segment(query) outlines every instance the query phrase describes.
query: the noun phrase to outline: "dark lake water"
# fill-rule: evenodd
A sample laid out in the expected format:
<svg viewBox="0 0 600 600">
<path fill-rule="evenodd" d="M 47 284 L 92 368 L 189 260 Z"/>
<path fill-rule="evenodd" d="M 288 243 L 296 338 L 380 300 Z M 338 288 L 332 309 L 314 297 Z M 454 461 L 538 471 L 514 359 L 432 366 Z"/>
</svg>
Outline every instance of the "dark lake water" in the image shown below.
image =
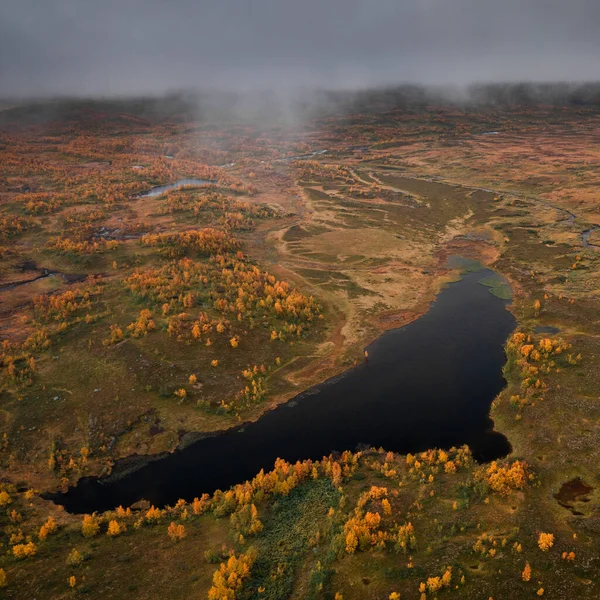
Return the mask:
<svg viewBox="0 0 600 600">
<path fill-rule="evenodd" d="M 199 186 L 207 184 L 214 184 L 216 181 L 191 178 L 185 178 L 187 179 L 182 179 L 170 184 L 156 186 L 147 191 L 140 194 L 139 198 L 150 197 L 155 197 L 169 191 L 186 186 Z"/>
<path fill-rule="evenodd" d="M 491 402 L 505 385 L 501 370 L 505 362 L 504 342 L 515 326 L 515 319 L 506 308 L 507 302 L 492 294 L 489 288 L 479 283 L 493 275 L 488 269 L 468 274 L 442 291 L 427 314 L 405 327 L 387 332 L 368 347 L 369 360 L 342 375 L 313 388 L 271 411 L 256 421 L 198 441 L 184 449 L 152 462 L 121 478 L 85 478 L 67 492 L 50 498 L 76 513 L 108 510 L 120 505 L 127 506 L 143 498 L 158 506 L 173 504 L 180 498 L 191 500 L 205 492 L 210 493 L 250 479 L 262 468 L 270 471 L 277 456 L 290 461 L 310 458 L 317 459 L 334 451 L 352 450 L 363 444 L 403 453 L 468 444 L 479 461 L 493 460 L 510 453 L 510 444 L 502 434 L 495 432 L 489 414 Z"/>
</svg>

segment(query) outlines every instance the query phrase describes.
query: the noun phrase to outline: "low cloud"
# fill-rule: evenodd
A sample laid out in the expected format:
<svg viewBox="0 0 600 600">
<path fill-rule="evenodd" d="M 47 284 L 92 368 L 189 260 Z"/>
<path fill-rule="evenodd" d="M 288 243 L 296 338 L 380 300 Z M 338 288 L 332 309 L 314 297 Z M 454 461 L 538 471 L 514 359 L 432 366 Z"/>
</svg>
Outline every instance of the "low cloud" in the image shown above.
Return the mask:
<svg viewBox="0 0 600 600">
<path fill-rule="evenodd" d="M 292 90 L 299 87 L 326 87 L 330 89 L 359 89 L 377 85 L 412 83 L 460 86 L 474 82 L 537 81 L 587 81 L 600 79 L 600 2 L 596 0 L 315 0 L 294 1 L 276 0 L 102 0 L 20 0 L 0 5 L 0 96 L 110 95 L 157 94 L 180 89 L 237 90 L 264 89 Z"/>
</svg>

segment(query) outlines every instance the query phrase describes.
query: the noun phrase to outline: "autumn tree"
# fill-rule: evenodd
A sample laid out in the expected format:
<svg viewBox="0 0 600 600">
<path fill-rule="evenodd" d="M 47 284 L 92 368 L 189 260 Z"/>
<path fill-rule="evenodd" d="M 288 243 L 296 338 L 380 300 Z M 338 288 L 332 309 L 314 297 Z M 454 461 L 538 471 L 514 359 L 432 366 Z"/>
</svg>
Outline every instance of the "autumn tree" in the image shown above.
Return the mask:
<svg viewBox="0 0 600 600">
<path fill-rule="evenodd" d="M 213 584 L 208 593 L 208 600 L 235 600 L 239 597 L 239 593 L 245 580 L 250 577 L 252 567 L 256 558 L 256 552 L 251 548 L 247 553 L 237 556 L 234 554 L 225 562 L 221 563 L 220 567 L 213 575 Z"/>
<path fill-rule="evenodd" d="M 540 533 L 538 539 L 538 544 L 539 548 L 543 551 L 548 551 L 553 546 L 554 542 L 554 535 L 550 533 Z"/>
<path fill-rule="evenodd" d="M 512 490 L 521 489 L 526 485 L 527 479 L 527 462 L 517 460 L 512 463 L 502 464 L 496 461 L 492 461 L 489 466 L 485 469 L 483 477 L 492 490 L 502 495 L 506 495 Z M 481 477 L 481 471 L 476 476 Z"/>
<path fill-rule="evenodd" d="M 13 546 L 12 551 L 14 556 L 19 559 L 28 558 L 34 556 L 37 552 L 37 548 L 34 543 L 31 541 L 25 544 L 17 544 Z"/>
<path fill-rule="evenodd" d="M 66 560 L 66 564 L 69 566 L 78 566 L 82 564 L 84 560 L 84 556 L 74 547 L 69 553 Z"/>
<path fill-rule="evenodd" d="M 177 524 L 172 521 L 168 528 L 167 532 L 170 539 L 176 542 L 183 540 L 187 534 L 185 528 L 182 524 Z"/>
<path fill-rule="evenodd" d="M 242 534 L 245 535 L 253 535 L 262 531 L 263 525 L 258 516 L 258 511 L 254 503 L 250 504 L 246 504 L 231 515 L 231 522 L 234 528 Z"/>
<path fill-rule="evenodd" d="M 50 516 L 46 522 L 42 525 L 39 531 L 39 538 L 42 540 L 46 539 L 50 535 L 56 532 L 58 527 L 53 517 Z"/>
<path fill-rule="evenodd" d="M 108 338 L 103 341 L 103 345 L 112 345 L 116 344 L 120 342 L 124 339 L 124 335 L 122 330 L 119 326 L 115 325 L 110 325 L 110 334 Z"/>
<path fill-rule="evenodd" d="M 139 337 L 147 335 L 148 331 L 152 331 L 156 328 L 154 320 L 152 318 L 151 313 L 147 308 L 140 311 L 138 319 L 134 322 L 128 325 L 127 329 L 132 337 Z"/>
<path fill-rule="evenodd" d="M 121 524 L 116 520 L 109 520 L 107 531 L 107 535 L 110 537 L 116 537 L 120 535 L 125 530 L 125 526 Z"/>
<path fill-rule="evenodd" d="M 84 515 L 82 525 L 82 533 L 84 537 L 91 538 L 96 536 L 99 532 L 100 528 L 100 524 L 98 519 L 95 514 L 90 515 Z"/>
</svg>

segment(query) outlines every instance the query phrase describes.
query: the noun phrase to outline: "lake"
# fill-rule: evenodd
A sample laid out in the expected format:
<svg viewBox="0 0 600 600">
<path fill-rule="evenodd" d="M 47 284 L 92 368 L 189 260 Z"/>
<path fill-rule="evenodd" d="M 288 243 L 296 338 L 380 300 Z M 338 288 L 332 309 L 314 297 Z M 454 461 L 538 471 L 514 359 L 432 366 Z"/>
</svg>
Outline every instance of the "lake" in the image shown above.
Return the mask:
<svg viewBox="0 0 600 600">
<path fill-rule="evenodd" d="M 492 271 L 485 269 L 465 274 L 460 281 L 447 285 L 425 315 L 404 327 L 386 332 L 368 347 L 368 359 L 354 368 L 309 390 L 268 412 L 258 420 L 202 439 L 181 450 L 156 460 L 120 478 L 85 478 L 65 493 L 46 496 L 75 513 L 101 511 L 132 504 L 143 498 L 158 506 L 173 504 L 180 498 L 189 499 L 251 479 L 262 469 L 270 470 L 278 457 L 288 460 L 317 459 L 336 451 L 353 450 L 360 445 L 374 446 L 401 453 L 468 444 L 477 460 L 488 461 L 507 455 L 511 449 L 507 438 L 494 430 L 489 411 L 492 401 L 505 385 L 502 369 L 506 359 L 503 345 L 517 322 L 507 308 L 508 301 L 494 294 L 489 279 L 496 276 Z"/>
</svg>

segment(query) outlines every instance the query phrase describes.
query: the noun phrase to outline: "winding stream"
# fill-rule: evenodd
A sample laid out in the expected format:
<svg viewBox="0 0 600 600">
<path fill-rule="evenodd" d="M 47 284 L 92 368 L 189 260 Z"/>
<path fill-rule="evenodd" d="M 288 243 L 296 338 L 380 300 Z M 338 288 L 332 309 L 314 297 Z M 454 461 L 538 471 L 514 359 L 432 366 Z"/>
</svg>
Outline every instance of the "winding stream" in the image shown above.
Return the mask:
<svg viewBox="0 0 600 600">
<path fill-rule="evenodd" d="M 468 444 L 479 461 L 488 461 L 505 455 L 511 450 L 508 440 L 494 429 L 489 413 L 491 402 L 504 386 L 502 368 L 506 360 L 503 345 L 515 325 L 514 317 L 506 308 L 508 302 L 493 295 L 488 288 L 493 271 L 483 270 L 468 274 L 442 291 L 424 316 L 402 328 L 386 332 L 368 347 L 369 359 L 344 374 L 315 387 L 268 412 L 258 420 L 202 439 L 175 453 L 150 461 L 134 472 L 102 479 L 86 477 L 66 492 L 46 496 L 74 513 L 104 511 L 120 505 L 128 506 L 143 498 L 158 506 L 173 504 L 180 498 L 188 499 L 250 479 L 262 469 L 270 470 L 277 457 L 292 461 L 310 458 L 317 459 L 334 451 L 353 450 L 362 444 L 403 453 Z"/>
<path fill-rule="evenodd" d="M 589 242 L 589 238 L 591 234 L 600 229 L 599 225 L 593 227 L 583 231 L 582 234 L 582 241 L 584 245 L 584 246 L 594 248 L 600 248 L 600 245 Z"/>
<path fill-rule="evenodd" d="M 22 286 L 34 283 L 40 280 L 55 276 L 61 277 L 68 284 L 81 282 L 87 278 L 89 274 L 68 274 L 57 271 L 52 271 L 43 267 L 41 270 L 41 274 L 26 280 L 19 280 L 7 283 L 0 284 L 0 292 L 10 291 Z"/>
</svg>

